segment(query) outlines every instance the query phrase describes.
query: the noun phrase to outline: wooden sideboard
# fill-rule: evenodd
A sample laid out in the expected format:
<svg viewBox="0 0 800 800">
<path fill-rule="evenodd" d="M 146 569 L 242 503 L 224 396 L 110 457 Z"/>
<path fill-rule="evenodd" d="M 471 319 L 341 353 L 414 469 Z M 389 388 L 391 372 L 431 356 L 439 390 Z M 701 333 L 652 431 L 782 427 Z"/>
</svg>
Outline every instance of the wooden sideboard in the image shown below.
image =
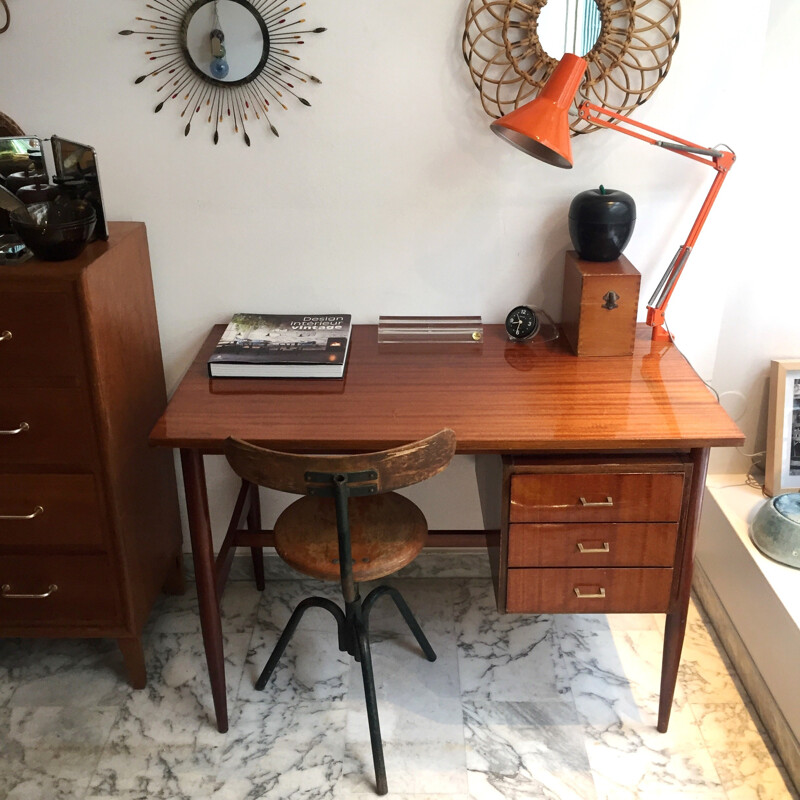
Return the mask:
<svg viewBox="0 0 800 800">
<path fill-rule="evenodd" d="M 109 241 L 91 243 L 79 258 L 57 264 L 33 260 L 0 269 L 0 523 L 0 637 L 110 637 L 118 641 L 132 686 L 142 688 L 146 679 L 140 633 L 160 590 L 182 591 L 181 534 L 172 454 L 148 446 L 147 435 L 167 403 L 145 227 L 139 222 L 111 223 Z"/>
</svg>

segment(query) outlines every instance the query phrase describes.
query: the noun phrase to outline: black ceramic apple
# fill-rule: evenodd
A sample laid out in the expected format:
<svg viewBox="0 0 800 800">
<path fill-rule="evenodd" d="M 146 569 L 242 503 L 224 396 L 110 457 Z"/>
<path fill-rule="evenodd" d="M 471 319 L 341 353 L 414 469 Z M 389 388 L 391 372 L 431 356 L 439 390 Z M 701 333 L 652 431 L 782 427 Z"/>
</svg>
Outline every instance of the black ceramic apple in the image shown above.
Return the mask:
<svg viewBox="0 0 800 800">
<path fill-rule="evenodd" d="M 580 258 L 591 261 L 611 261 L 617 259 L 629 241 L 634 228 L 636 217 L 635 203 L 631 196 L 621 190 L 606 189 L 602 184 L 599 188 L 581 192 L 572 200 L 569 211 L 569 231 L 573 246 Z"/>
</svg>

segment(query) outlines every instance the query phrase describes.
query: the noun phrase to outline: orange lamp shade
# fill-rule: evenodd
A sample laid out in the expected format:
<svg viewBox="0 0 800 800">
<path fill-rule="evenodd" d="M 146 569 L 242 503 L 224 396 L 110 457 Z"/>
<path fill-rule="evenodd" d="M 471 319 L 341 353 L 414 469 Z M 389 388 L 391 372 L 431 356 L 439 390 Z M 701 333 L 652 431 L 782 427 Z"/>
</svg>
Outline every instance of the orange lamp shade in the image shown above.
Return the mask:
<svg viewBox="0 0 800 800">
<path fill-rule="evenodd" d="M 572 168 L 572 157 L 568 111 L 583 78 L 587 65 L 585 59 L 567 52 L 563 57 L 537 97 L 519 108 L 494 121 L 490 127 L 499 136 L 517 148 L 540 160 L 557 167 Z"/>
</svg>

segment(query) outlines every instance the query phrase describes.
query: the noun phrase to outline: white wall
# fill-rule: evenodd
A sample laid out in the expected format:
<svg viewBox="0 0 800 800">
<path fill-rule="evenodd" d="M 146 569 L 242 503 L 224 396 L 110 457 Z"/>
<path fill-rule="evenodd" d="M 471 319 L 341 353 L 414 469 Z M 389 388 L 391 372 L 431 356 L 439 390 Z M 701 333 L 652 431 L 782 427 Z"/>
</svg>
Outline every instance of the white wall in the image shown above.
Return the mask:
<svg viewBox="0 0 800 800">
<path fill-rule="evenodd" d="M 304 46 L 301 66 L 324 81 L 303 91 L 313 106 L 273 112 L 280 139 L 251 123 L 252 148 L 230 133 L 213 146 L 209 127 L 196 122 L 186 139 L 175 102 L 153 115 L 157 100 L 152 79 L 134 87 L 133 79 L 147 70 L 143 39 L 116 34 L 145 12 L 145 1 L 72 0 L 12 2 L 12 24 L 0 40 L 1 108 L 33 134 L 59 134 L 96 145 L 109 217 L 147 222 L 168 387 L 175 387 L 211 324 L 224 321 L 235 311 L 347 311 L 359 322 L 375 322 L 379 314 L 481 314 L 485 322 L 500 322 L 512 305 L 526 301 L 560 314 L 563 252 L 570 247 L 566 216 L 573 195 L 600 184 L 629 191 L 638 204 L 638 224 L 626 254 L 643 273 L 642 304 L 686 234 L 713 175 L 711 170 L 620 135 L 602 132 L 575 140 L 576 169 L 560 172 L 522 155 L 492 136 L 462 58 L 460 42 L 467 0 L 408 0 L 404 3 L 310 0 L 303 13 L 311 25 L 329 28 Z M 797 70 L 779 76 L 769 95 L 781 102 L 763 124 L 750 93 L 763 52 L 770 4 L 736 0 L 683 0 L 681 38 L 668 78 L 636 118 L 703 144 L 729 143 L 740 156 L 701 237 L 670 307 L 669 326 L 700 373 L 727 391 L 742 392 L 747 397 L 746 430 L 753 437 L 768 358 L 797 353 L 789 288 L 797 286 L 792 186 L 788 154 L 759 152 L 757 138 L 771 122 L 779 126 L 775 141 L 790 147 L 794 126 L 783 86 Z M 439 480 L 454 490 L 447 504 L 429 487 L 422 502 L 434 527 L 481 527 L 470 460 L 462 460 Z M 781 14 L 800 32 L 791 0 L 776 0 L 767 66 L 773 68 L 772 38 L 789 43 Z M 231 479 L 212 463 L 211 497 L 215 518 L 220 519 L 229 500 Z"/>
<path fill-rule="evenodd" d="M 767 44 L 762 53 L 763 60 L 752 59 L 751 90 L 737 98 L 742 114 L 748 121 L 741 130 L 740 162 L 736 167 L 739 190 L 728 206 L 727 235 L 718 248 L 724 263 L 739 262 L 743 268 L 732 281 L 720 322 L 720 335 L 713 380 L 719 391 L 742 393 L 740 425 L 748 436 L 747 453 L 765 450 L 769 368 L 772 358 L 800 358 L 800 330 L 797 301 L 800 296 L 800 257 L 797 246 L 800 229 L 797 207 L 797 188 L 800 177 L 794 131 L 800 123 L 800 112 L 793 98 L 792 84 L 800 68 L 800 4 L 794 0 L 771 0 L 768 19 Z M 720 471 L 734 471 L 739 467 L 729 452 L 720 452 L 711 468 Z"/>
</svg>

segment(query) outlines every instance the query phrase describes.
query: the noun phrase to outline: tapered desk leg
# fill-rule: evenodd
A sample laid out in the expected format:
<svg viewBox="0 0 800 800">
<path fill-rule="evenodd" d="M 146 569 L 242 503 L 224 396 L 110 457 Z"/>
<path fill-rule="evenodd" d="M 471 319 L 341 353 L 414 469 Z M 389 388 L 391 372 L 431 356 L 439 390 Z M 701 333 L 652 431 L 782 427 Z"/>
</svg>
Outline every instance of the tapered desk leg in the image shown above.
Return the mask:
<svg viewBox="0 0 800 800">
<path fill-rule="evenodd" d="M 657 729 L 661 732 L 667 731 L 677 678 L 690 600 L 696 540 L 702 506 L 709 455 L 709 448 L 701 448 L 692 450 L 693 470 L 682 557 L 676 601 L 666 617 L 664 646 L 662 664 L 659 711 Z"/>
<path fill-rule="evenodd" d="M 225 733 L 228 729 L 228 721 L 222 632 L 216 581 L 216 572 L 202 453 L 192 449 L 181 449 L 181 459 L 194 566 L 201 626 L 218 730 Z"/>
</svg>

